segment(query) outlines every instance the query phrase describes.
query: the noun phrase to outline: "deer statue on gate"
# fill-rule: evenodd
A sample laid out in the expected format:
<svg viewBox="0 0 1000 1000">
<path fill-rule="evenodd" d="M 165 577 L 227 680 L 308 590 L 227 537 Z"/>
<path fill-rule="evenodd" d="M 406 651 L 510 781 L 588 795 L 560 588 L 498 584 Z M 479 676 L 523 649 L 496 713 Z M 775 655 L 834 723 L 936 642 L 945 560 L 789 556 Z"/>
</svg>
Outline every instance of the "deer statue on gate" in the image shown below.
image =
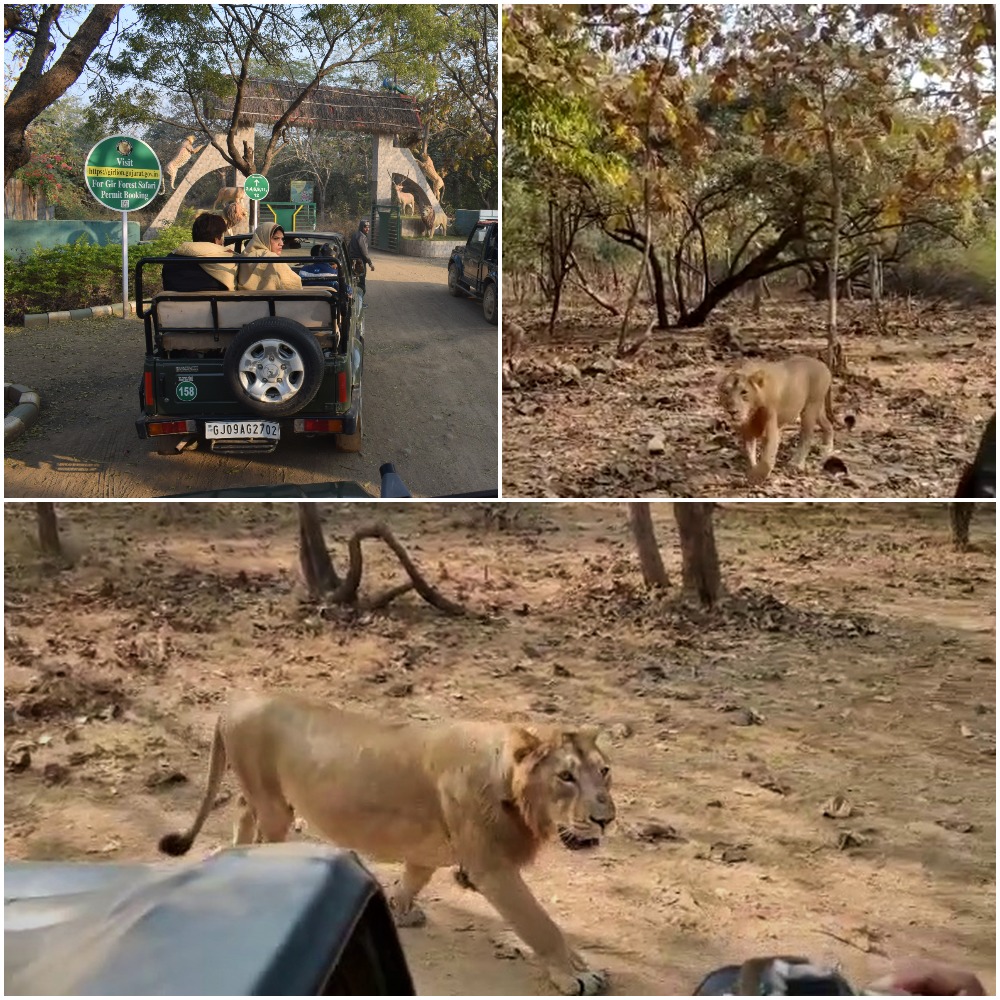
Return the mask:
<svg viewBox="0 0 1000 1000">
<path fill-rule="evenodd" d="M 397 201 L 404 215 L 416 214 L 415 198 L 413 194 L 408 192 L 403 189 L 402 182 L 397 183 L 390 170 L 389 175 L 391 184 Z"/>
</svg>

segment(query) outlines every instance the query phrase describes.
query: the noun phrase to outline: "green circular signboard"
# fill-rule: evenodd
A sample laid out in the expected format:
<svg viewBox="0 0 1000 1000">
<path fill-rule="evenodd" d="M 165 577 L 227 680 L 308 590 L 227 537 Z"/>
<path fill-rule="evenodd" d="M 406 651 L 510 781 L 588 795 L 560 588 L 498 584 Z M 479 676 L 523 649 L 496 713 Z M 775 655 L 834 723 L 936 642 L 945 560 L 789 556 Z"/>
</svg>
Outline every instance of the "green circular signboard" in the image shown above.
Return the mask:
<svg viewBox="0 0 1000 1000">
<path fill-rule="evenodd" d="M 265 176 L 260 174 L 254 174 L 248 176 L 245 181 L 244 188 L 245 194 L 250 200 L 259 201 L 267 197 L 269 190 L 269 183 Z"/>
<path fill-rule="evenodd" d="M 192 401 L 196 399 L 197 395 L 197 388 L 193 381 L 177 383 L 176 392 L 177 398 L 181 401 Z"/>
<path fill-rule="evenodd" d="M 95 145 L 87 156 L 85 168 L 85 181 L 88 189 L 99 203 L 113 210 L 127 212 L 141 209 L 148 205 L 159 193 L 161 182 L 161 167 L 155 152 L 145 143 L 133 137 L 117 135 L 103 139 Z"/>
</svg>

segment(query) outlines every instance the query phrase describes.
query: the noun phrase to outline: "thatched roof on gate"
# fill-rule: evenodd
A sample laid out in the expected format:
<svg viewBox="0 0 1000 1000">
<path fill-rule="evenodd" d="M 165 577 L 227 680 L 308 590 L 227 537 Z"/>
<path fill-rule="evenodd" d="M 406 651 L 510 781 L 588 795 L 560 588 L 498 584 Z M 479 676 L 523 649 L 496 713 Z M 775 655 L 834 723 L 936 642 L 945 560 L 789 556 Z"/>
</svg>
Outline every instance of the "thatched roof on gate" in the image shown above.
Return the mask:
<svg viewBox="0 0 1000 1000">
<path fill-rule="evenodd" d="M 399 135 L 404 144 L 410 145 L 419 141 L 422 135 L 422 123 L 414 98 L 385 91 L 368 91 L 319 85 L 297 106 L 289 121 L 289 126 Z M 240 117 L 248 122 L 272 125 L 285 113 L 302 91 L 299 85 L 283 81 L 269 80 L 250 80 L 246 86 Z M 233 102 L 215 99 L 207 110 L 210 118 L 231 118 Z"/>
</svg>

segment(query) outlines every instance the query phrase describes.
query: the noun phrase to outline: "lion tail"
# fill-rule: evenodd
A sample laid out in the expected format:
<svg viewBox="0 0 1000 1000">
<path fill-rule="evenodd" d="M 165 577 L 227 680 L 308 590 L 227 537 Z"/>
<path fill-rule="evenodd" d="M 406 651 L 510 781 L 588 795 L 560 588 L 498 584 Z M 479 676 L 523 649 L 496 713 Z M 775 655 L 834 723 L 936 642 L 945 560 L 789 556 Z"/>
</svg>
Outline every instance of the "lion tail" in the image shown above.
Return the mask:
<svg viewBox="0 0 1000 1000">
<path fill-rule="evenodd" d="M 222 732 L 222 717 L 216 723 L 210 757 L 208 783 L 198 813 L 189 829 L 185 832 L 168 833 L 161 838 L 158 845 L 161 852 L 171 856 L 185 855 L 192 845 L 212 809 L 221 782 L 227 767 L 227 757 Z"/>
</svg>

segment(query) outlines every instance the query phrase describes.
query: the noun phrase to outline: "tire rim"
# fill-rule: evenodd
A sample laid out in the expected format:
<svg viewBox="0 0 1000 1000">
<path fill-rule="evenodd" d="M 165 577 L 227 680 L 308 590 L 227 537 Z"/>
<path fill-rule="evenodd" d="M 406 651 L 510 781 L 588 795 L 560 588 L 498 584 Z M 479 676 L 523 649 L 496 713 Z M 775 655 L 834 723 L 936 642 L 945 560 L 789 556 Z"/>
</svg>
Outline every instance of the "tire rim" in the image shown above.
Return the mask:
<svg viewBox="0 0 1000 1000">
<path fill-rule="evenodd" d="M 484 300 L 486 311 L 488 315 L 488 319 L 492 320 L 495 316 L 496 306 L 496 292 L 495 288 L 492 284 L 487 290 Z"/>
<path fill-rule="evenodd" d="M 273 404 L 286 402 L 297 394 L 304 384 L 305 374 L 305 364 L 298 351 L 285 341 L 278 339 L 263 339 L 253 343 L 241 356 L 238 367 L 238 376 L 244 392 L 256 401 Z"/>
<path fill-rule="evenodd" d="M 453 290 L 457 288 L 457 269 L 452 265 L 449 269 L 449 288 Z"/>
</svg>

